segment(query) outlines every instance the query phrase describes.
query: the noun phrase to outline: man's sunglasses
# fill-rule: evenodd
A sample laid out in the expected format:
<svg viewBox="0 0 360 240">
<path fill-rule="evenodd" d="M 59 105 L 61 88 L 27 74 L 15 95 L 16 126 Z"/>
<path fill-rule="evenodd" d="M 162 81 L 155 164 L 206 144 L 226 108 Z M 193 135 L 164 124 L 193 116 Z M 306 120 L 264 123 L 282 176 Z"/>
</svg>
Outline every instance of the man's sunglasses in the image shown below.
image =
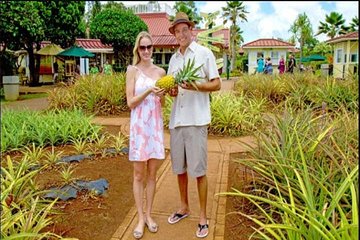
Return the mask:
<svg viewBox="0 0 360 240">
<path fill-rule="evenodd" d="M 143 51 L 146 50 L 144 49 L 150 50 L 153 46 L 154 45 L 142 46 L 140 44 L 139 49 Z"/>
</svg>

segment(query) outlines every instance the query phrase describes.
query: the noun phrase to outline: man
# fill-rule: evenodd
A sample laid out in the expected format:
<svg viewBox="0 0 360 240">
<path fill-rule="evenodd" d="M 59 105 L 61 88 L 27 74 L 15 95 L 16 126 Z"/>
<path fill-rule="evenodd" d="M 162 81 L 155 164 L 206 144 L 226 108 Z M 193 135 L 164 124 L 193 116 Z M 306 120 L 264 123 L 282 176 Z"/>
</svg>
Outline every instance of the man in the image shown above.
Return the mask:
<svg viewBox="0 0 360 240">
<path fill-rule="evenodd" d="M 293 73 L 294 67 L 296 66 L 295 59 L 293 55 L 290 55 L 289 57 L 288 68 L 288 72 Z"/>
<path fill-rule="evenodd" d="M 169 29 L 169 30 L 175 37 L 180 46 L 176 53 L 171 57 L 169 64 L 168 74 L 176 74 L 188 60 L 195 59 L 195 67 L 202 66 L 197 73 L 202 79 L 196 82 L 196 88 L 190 84 L 183 83 L 170 91 L 170 95 L 174 97 L 169 125 L 172 168 L 174 173 L 177 174 L 181 203 L 179 209 L 168 218 L 169 224 L 174 224 L 188 216 L 191 212 L 188 203 L 188 174 L 197 179 L 197 185 L 200 207 L 200 217 L 196 236 L 200 238 L 208 236 L 209 230 L 206 210 L 207 200 L 207 193 L 208 189 L 206 173 L 207 169 L 207 127 L 211 120 L 210 105 L 210 92 L 219 90 L 221 86 L 221 80 L 217 68 L 214 55 L 210 50 L 192 41 L 192 29 L 195 24 L 189 20 L 187 15 L 182 12 L 178 12 Z"/>
</svg>

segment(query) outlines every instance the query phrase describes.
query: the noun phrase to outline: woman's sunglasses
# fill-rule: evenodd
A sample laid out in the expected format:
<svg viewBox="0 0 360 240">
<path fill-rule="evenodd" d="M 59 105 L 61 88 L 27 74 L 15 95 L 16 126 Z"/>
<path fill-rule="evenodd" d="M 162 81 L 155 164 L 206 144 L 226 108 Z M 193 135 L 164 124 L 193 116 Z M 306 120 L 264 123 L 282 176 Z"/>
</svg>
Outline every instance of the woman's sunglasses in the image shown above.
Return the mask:
<svg viewBox="0 0 360 240">
<path fill-rule="evenodd" d="M 141 46 L 140 44 L 139 49 L 143 51 L 146 49 L 149 50 L 153 47 L 153 45 Z"/>
</svg>

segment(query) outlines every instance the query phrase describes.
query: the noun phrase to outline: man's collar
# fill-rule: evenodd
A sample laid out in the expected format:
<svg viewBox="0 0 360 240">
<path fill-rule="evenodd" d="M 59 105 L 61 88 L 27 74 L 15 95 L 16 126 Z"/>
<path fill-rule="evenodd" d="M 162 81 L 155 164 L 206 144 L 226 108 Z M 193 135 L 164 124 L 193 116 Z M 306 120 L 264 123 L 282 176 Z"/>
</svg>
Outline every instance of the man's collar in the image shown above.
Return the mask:
<svg viewBox="0 0 360 240">
<path fill-rule="evenodd" d="M 195 52 L 195 51 L 197 47 L 197 43 L 194 41 L 193 40 L 187 48 L 186 51 L 188 51 L 188 49 L 193 52 Z M 180 51 L 180 47 L 179 47 L 176 53 L 177 58 L 179 55 L 181 55 Z"/>
</svg>

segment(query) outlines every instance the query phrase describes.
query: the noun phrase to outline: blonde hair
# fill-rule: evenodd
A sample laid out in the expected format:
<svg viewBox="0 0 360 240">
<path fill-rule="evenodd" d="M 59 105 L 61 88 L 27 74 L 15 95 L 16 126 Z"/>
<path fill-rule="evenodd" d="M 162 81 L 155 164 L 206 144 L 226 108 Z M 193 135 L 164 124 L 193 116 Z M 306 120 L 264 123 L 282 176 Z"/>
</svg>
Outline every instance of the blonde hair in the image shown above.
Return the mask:
<svg viewBox="0 0 360 240">
<path fill-rule="evenodd" d="M 140 58 L 138 50 L 139 45 L 142 38 L 147 38 L 153 43 L 152 37 L 151 36 L 148 32 L 144 31 L 143 31 L 138 34 L 136 39 L 134 48 L 133 49 L 133 65 L 135 65 L 139 63 L 140 62 Z"/>
</svg>

